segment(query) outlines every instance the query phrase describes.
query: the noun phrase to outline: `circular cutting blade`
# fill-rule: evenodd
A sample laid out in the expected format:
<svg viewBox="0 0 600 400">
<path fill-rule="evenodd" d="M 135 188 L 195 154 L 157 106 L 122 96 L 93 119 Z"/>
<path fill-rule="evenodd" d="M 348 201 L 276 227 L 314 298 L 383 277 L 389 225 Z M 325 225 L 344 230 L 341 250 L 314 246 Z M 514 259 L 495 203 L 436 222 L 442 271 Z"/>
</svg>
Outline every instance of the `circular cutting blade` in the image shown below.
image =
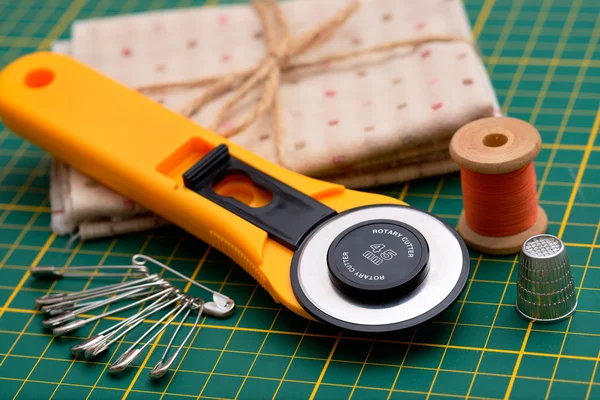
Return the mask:
<svg viewBox="0 0 600 400">
<path fill-rule="evenodd" d="M 310 234 L 293 256 L 291 271 L 291 280 L 295 295 L 306 311 L 318 320 L 345 329 L 364 332 L 383 332 L 401 330 L 432 319 L 450 306 L 458 299 L 466 284 L 469 272 L 469 255 L 466 245 L 456 231 L 442 220 L 429 213 L 406 206 L 392 205 L 378 205 L 352 209 L 328 220 Z M 412 262 L 419 247 L 426 247 L 428 251 L 427 266 L 419 266 L 418 271 L 423 271 L 413 285 L 408 290 L 406 285 L 389 285 L 388 280 L 405 283 L 401 271 L 407 269 L 406 275 L 415 276 L 416 263 Z M 362 241 L 353 236 L 341 253 L 338 245 L 354 228 L 363 230 Z M 372 290 L 379 285 L 386 290 L 394 286 L 401 290 L 396 296 L 379 297 Z M 415 235 L 424 239 L 418 246 L 413 245 Z M 341 280 L 352 290 L 342 290 Z M 408 229 L 394 229 L 394 224 Z M 379 223 L 386 220 L 387 229 Z M 371 292 L 358 290 L 367 287 Z M 364 284 L 356 283 L 362 280 Z"/>
</svg>

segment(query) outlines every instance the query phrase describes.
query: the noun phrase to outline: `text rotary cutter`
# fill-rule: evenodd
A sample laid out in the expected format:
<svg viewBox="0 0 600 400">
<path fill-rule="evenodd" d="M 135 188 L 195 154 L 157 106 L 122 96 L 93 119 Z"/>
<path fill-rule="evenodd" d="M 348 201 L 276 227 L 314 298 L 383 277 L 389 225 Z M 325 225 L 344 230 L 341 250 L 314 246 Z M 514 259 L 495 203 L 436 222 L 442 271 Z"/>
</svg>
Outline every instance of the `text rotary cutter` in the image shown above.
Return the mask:
<svg viewBox="0 0 600 400">
<path fill-rule="evenodd" d="M 177 225 L 226 254 L 256 279 L 274 299 L 299 315 L 352 331 L 375 332 L 393 331 L 413 326 L 433 318 L 454 303 L 464 289 L 469 270 L 469 256 L 465 244 L 454 229 L 438 218 L 390 197 L 346 189 L 342 186 L 302 176 L 270 163 L 254 154 L 67 56 L 42 52 L 22 57 L 6 67 L 0 75 L 0 115 L 7 127 L 75 168 Z"/>
</svg>

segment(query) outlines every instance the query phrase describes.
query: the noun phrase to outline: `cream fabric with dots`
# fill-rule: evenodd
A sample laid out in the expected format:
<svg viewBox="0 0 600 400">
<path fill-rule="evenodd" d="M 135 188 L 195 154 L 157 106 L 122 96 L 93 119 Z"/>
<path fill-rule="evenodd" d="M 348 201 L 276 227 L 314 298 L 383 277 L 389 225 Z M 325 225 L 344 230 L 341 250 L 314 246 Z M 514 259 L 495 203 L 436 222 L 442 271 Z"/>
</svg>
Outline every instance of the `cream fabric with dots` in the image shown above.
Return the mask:
<svg viewBox="0 0 600 400">
<path fill-rule="evenodd" d="M 453 133 L 463 125 L 475 119 L 499 114 L 498 103 L 485 68 L 475 49 L 470 44 L 437 42 L 414 48 L 400 48 L 384 54 L 366 56 L 343 62 L 284 74 L 280 90 L 283 131 L 283 160 L 278 159 L 269 115 L 263 117 L 232 140 L 265 158 L 300 173 L 358 188 L 394 183 L 457 171 L 458 167 L 448 156 L 448 143 Z M 70 43 L 58 42 L 54 50 L 67 53 L 129 87 L 194 79 L 242 70 L 254 66 L 266 53 L 260 22 L 251 7 L 246 4 L 171 10 L 79 21 L 74 24 Z M 362 0 L 360 8 L 327 43 L 297 58 L 298 62 L 318 59 L 328 54 L 346 52 L 389 42 L 433 35 L 470 38 L 471 29 L 462 3 L 458 0 Z M 132 218 L 147 218 L 145 210 L 103 187 L 86 184 L 87 178 L 56 161 L 55 198 L 63 211 L 53 215 L 53 225 L 59 233 L 68 233 L 101 220 L 124 224 Z M 288 0 L 280 3 L 294 36 L 312 28 L 348 4 L 347 0 Z M 190 97 L 203 93 L 201 88 L 173 94 L 151 95 L 153 99 L 176 112 Z M 194 120 L 204 126 L 210 124 L 221 106 L 228 100 L 227 95 L 206 107 Z M 238 109 L 229 124 L 235 124 L 243 119 L 260 92 L 254 92 Z M 120 230 L 114 227 L 91 236 L 109 236 Z"/>
</svg>

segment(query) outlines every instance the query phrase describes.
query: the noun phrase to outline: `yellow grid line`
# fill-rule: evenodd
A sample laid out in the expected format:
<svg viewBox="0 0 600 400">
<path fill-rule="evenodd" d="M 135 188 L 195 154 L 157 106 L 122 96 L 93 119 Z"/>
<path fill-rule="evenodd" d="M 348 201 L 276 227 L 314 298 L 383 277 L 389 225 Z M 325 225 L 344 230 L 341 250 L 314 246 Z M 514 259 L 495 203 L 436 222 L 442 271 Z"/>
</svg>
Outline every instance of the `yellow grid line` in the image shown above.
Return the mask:
<svg viewBox="0 0 600 400">
<path fill-rule="evenodd" d="M 483 351 L 494 353 L 518 355 L 520 351 L 507 349 L 491 348 L 483 348 L 470 346 L 454 345 L 448 345 L 413 341 L 407 342 L 378 339 L 376 343 L 387 343 L 405 345 L 413 345 L 424 347 L 443 348 L 481 352 Z M 560 360 L 565 359 L 585 361 L 596 361 L 596 356 L 586 356 L 525 351 L 523 355 L 553 358 Z M 266 333 L 267 329 L 262 329 L 224 327 L 217 325 L 203 325 L 204 328 L 227 330 L 227 328 L 233 332 L 240 331 Z M 191 346 L 190 348 L 196 350 L 205 350 L 228 353 L 251 354 L 256 354 L 253 352 L 234 350 L 218 350 L 211 348 L 204 348 Z M 336 339 L 338 336 L 333 336 L 314 334 L 306 334 L 305 337 Z M 399 364 L 366 362 L 369 365 L 374 365 L 392 367 L 399 367 Z M 530 332 L 540 332 L 558 334 L 564 334 L 567 332 L 542 330 L 537 330 L 532 328 Z M 79 363 L 92 363 L 104 365 L 109 365 L 110 361 L 104 362 L 77 360 L 75 361 Z M 319 361 L 327 361 L 323 358 L 301 356 L 297 356 L 298 359 L 314 360 Z M 271 331 L 275 334 L 288 334 L 302 337 L 302 333 L 292 333 L 285 331 Z M 344 337 L 345 340 L 362 341 L 372 341 L 372 339 L 362 338 Z M 33 356 L 14 354 L 10 354 L 10 357 L 30 358 L 37 359 L 37 356 Z M 412 368 L 436 371 L 438 368 L 431 368 L 412 366 L 404 366 L 404 368 Z M 568 335 L 580 335 L 594 337 L 598 337 L 598 334 L 583 334 L 575 332 L 569 332 Z M 497 326 L 497 328 L 525 331 L 528 329 Z M 459 324 L 465 326 L 476 326 L 484 328 L 490 328 L 489 326 L 472 324 Z M 275 354 L 264 354 L 285 358 L 289 358 L 290 356 Z M 67 360 L 57 358 L 45 357 L 46 360 L 52 360 L 65 361 Z M 362 362 L 346 360 L 344 362 L 352 364 L 362 364 Z M 42 334 L 28 333 L 24 335 L 33 336 L 47 336 Z M 462 372 L 450 369 L 440 369 L 440 371 Z M 131 344 L 134 342 L 128 341 L 123 341 L 124 344 Z M 156 347 L 163 347 L 166 345 L 160 344 Z M 145 323 L 157 322 L 155 321 L 145 321 Z M 453 324 L 451 321 L 444 324 Z M 0 355 L 8 356 L 9 355 L 0 353 Z M 68 335 L 64 338 L 70 338 Z M 548 380 L 551 378 L 544 378 Z"/>
<path fill-rule="evenodd" d="M 293 363 L 294 359 L 298 358 L 298 359 L 302 357 L 297 357 L 297 353 L 301 346 L 308 330 L 310 323 L 307 323 L 303 333 L 302 333 L 294 352 L 290 358 L 290 360 L 278 385 L 276 389 L 272 398 L 272 400 L 275 400 L 280 389 L 287 375 L 290 368 Z"/>
<path fill-rule="evenodd" d="M 203 320 L 200 320 L 196 332 L 190 339 L 190 341 L 185 348 L 184 352 L 181 356 L 176 368 L 171 375 L 168 383 L 165 387 L 161 395 L 161 399 L 165 396 L 175 376 L 180 369 L 181 364 L 185 358 L 191 348 L 191 344 L 195 341 L 198 335 L 202 331 Z M 211 249 L 208 247 L 201 258 L 193 273 L 190 277 L 191 280 L 196 281 L 197 276 L 199 273 Z M 187 282 L 184 288 L 184 292 L 188 292 L 191 286 L 191 282 Z"/>
<path fill-rule="evenodd" d="M 544 0 L 536 19 L 522 56 L 521 59 L 529 56 L 533 50 L 542 28 L 543 23 L 547 17 L 551 3 L 547 0 Z M 520 83 L 526 67 L 526 64 L 519 63 L 516 71 L 504 100 L 504 104 L 502 106 L 502 110 L 505 115 L 509 106 L 512 102 L 512 100 Z M 498 63 L 499 59 L 492 57 L 487 61 L 494 64 Z"/>
<path fill-rule="evenodd" d="M 336 338 L 328 357 L 322 370 L 316 382 L 312 392 L 309 399 L 314 400 L 317 393 L 331 361 L 339 343 L 341 338 L 342 332 L 340 331 Z"/>
<path fill-rule="evenodd" d="M 580 185 L 588 163 L 592 147 L 597 136 L 600 125 L 600 108 L 597 112 L 595 121 L 588 142 L 587 147 L 582 158 L 581 164 L 579 168 L 567 206 L 558 235 L 561 238 L 565 229 L 576 198 L 579 190 Z"/>
<path fill-rule="evenodd" d="M 512 390 L 520 365 L 522 359 L 524 354 L 525 354 L 525 350 L 533 324 L 533 322 L 529 322 L 527 330 L 525 336 L 523 340 L 521 348 L 518 354 L 517 360 L 514 367 L 513 372 L 508 385 L 504 398 L 505 400 L 509 400 Z M 557 361 L 558 366 L 559 361 Z"/>
<path fill-rule="evenodd" d="M 5 310 L 14 313 L 39 315 L 42 312 L 23 309 L 19 309 L 9 308 Z M 462 303 L 474 305 L 479 305 L 498 306 L 499 303 L 474 301 L 467 301 L 459 300 L 458 303 Z M 266 329 L 237 327 L 236 330 L 260 333 L 266 333 L 270 331 Z M 491 325 L 458 322 L 456 326 L 464 326 L 490 328 Z M 205 324 L 202 326 L 206 328 L 229 330 L 234 328 L 225 326 Z M 308 334 L 307 332 L 306 336 L 335 339 L 336 336 L 321 334 Z M 596 337 L 600 334 L 593 334 L 582 332 L 570 332 L 571 335 L 588 336 Z M 498 328 L 513 330 L 525 330 L 527 329 L 511 326 L 495 325 Z M 579 308 L 577 312 L 582 313 L 600 314 L 600 311 L 594 310 L 588 310 Z M 125 319 L 124 317 L 107 316 L 104 320 L 111 321 L 121 321 Z M 279 309 L 251 306 L 245 306 L 244 309 L 262 309 L 278 311 Z M 272 331 L 270 333 L 294 335 L 303 335 L 300 333 L 293 333 L 286 331 Z M 431 322 L 435 324 L 454 325 L 455 322 L 443 321 L 435 320 Z M 375 339 L 363 339 L 366 340 L 374 340 L 384 343 L 390 343 L 407 344 L 404 342 L 391 341 Z M 42 334 L 27 333 L 27 335 L 52 337 L 50 334 Z M 514 304 L 500 304 L 500 307 L 514 308 Z M 358 337 L 346 336 L 345 339 L 356 340 L 362 340 Z M 84 318 L 92 317 L 94 314 L 81 314 L 80 316 Z M 592 288 L 581 288 L 582 290 L 599 291 L 600 289 Z M 150 324 L 157 321 L 149 318 L 145 322 Z M 184 323 L 183 326 L 188 327 L 194 326 L 192 323 Z M 0 332 L 9 333 L 16 333 L 16 332 L 5 330 L 0 330 Z M 552 331 L 555 333 L 566 333 L 562 331 Z M 474 348 L 472 349 L 484 350 L 484 348 Z M 545 332 L 545 330 L 540 329 L 539 332 Z M 198 349 L 195 346 L 189 348 Z M 580 285 L 575 288 L 580 289 Z M 123 343 L 128 343 L 124 339 Z M 498 281 L 493 283 L 500 284 Z M 67 339 L 71 336 L 65 336 Z M 514 285 L 514 283 L 509 284 Z"/>
<path fill-rule="evenodd" d="M 3 315 L 6 310 L 7 310 L 14 299 L 22 287 L 29 277 L 29 271 L 27 271 L 17 285 L 9 297 L 6 301 L 4 306 L 0 310 L 0 319 Z M 41 259 L 46 253 L 49 247 L 50 247 L 56 236 L 54 233 L 48 239 L 32 263 L 31 267 L 37 266 Z"/>
<path fill-rule="evenodd" d="M 477 40 L 478 40 L 485 25 L 488 19 L 495 2 L 495 0 L 485 0 L 485 1 L 478 15 L 477 20 L 474 25 L 472 31 L 472 36 Z"/>
<path fill-rule="evenodd" d="M 119 350 L 121 345 L 125 342 L 125 336 L 119 341 L 116 343 L 115 349 L 111 357 L 105 366 L 95 382 L 90 392 L 86 398 L 86 400 L 90 397 L 101 378 L 104 373 L 105 373 L 110 361 L 113 359 Z M 153 236 L 152 234 L 148 234 L 146 238 L 140 249 L 140 253 L 143 253 L 145 249 L 149 244 Z M 100 322 L 101 321 L 97 321 L 90 333 L 90 335 L 96 330 Z M 164 272 L 165 271 L 161 271 L 161 277 Z M 138 309 L 138 312 L 142 307 L 141 305 Z M 153 321 L 154 323 L 158 321 Z"/>
<path fill-rule="evenodd" d="M 239 324 L 242 320 L 247 308 L 244 308 L 242 311 L 240 316 L 229 336 L 221 351 L 219 356 L 209 374 L 209 375 L 197 397 L 197 400 L 201 398 L 204 391 L 208 385 L 212 376 L 215 372 L 216 368 L 218 365 L 235 332 L 239 329 Z M 255 286 L 255 288 L 248 299 L 247 304 L 251 302 L 259 286 Z M 248 331 L 257 331 L 252 329 L 248 329 Z"/>
<path fill-rule="evenodd" d="M 129 395 L 135 384 L 160 341 L 163 335 L 167 331 L 165 329 L 154 339 L 154 343 L 151 345 L 147 352 L 147 354 L 125 392 L 123 399 L 126 399 Z M 181 243 L 183 238 L 180 238 L 178 242 L 173 249 L 167 260 L 167 266 L 172 260 L 172 258 L 176 253 Z M 159 275 L 162 277 L 168 271 L 162 269 Z M 169 324 L 169 318 L 162 323 L 162 325 Z M 146 241 L 149 243 L 150 239 Z M 124 338 L 122 338 L 121 341 L 122 342 Z M 176 323 L 176 321 L 173 322 Z"/>
<path fill-rule="evenodd" d="M 427 394 L 426 392 L 413 390 L 394 389 L 393 393 Z M 465 397 L 459 395 L 448 394 L 442 393 L 433 393 L 433 395 L 461 399 Z M 379 391 L 385 391 L 390 390 L 384 388 L 365 386 L 359 386 L 356 388 Z M 582 385 L 587 385 L 588 383 L 584 382 L 565 380 L 557 380 L 557 382 L 561 382 Z M 327 386 L 345 388 L 351 388 L 351 385 L 343 384 L 323 384 Z M 169 393 L 170 396 L 174 396 L 192 398 L 197 396 L 186 394 Z M 57 384 L 54 382 L 39 380 L 31 380 L 30 382 L 53 385 Z M 140 389 L 131 391 L 135 393 L 156 394 L 156 392 Z M 63 385 L 74 387 L 89 388 L 89 385 L 85 385 L 66 383 Z M 126 389 L 107 387 L 98 387 L 98 388 L 123 392 Z M 253 378 L 266 381 L 276 381 L 278 378 L 254 377 Z M 313 382 L 298 380 L 289 380 L 285 382 L 309 384 Z M 527 377 L 528 380 L 541 381 L 547 381 L 547 379 L 534 377 Z M 239 375 L 229 374 L 214 374 L 219 376 L 234 377 L 240 377 Z M 10 378 L 0 377 L 0 380 L 18 381 L 21 379 L 15 378 Z M 489 398 L 483 397 L 472 397 L 472 399 L 490 400 Z M 497 374 L 486 374 L 489 376 L 505 377 L 505 375 Z M 207 396 L 201 398 L 212 399 L 217 399 L 222 400 L 222 398 Z M 462 371 L 456 371 L 457 373 L 468 374 L 468 372 Z M 593 386 L 600 386 L 600 383 L 594 383 Z M 194 371 L 183 371 L 185 372 L 194 373 Z M 206 373 L 202 372 L 197 374 L 201 375 Z"/>
<path fill-rule="evenodd" d="M 569 332 L 573 318 L 572 315 L 569 319 L 563 338 L 559 352 L 559 356 L 562 354 Z M 550 395 L 551 391 L 558 367 L 560 362 L 558 361 L 555 366 L 552 374 L 545 398 L 548 399 Z M 577 298 L 579 298 L 582 286 L 584 282 L 587 270 L 586 268 L 582 277 L 580 287 L 577 292 Z M 600 221 L 598 221 L 598 226 L 596 230 L 593 243 L 596 243 L 600 230 Z M 590 249 L 586 266 L 590 263 L 593 253 L 593 249 Z M 599 114 L 600 117 L 600 111 Z"/>
<path fill-rule="evenodd" d="M 555 379 L 554 382 L 572 383 L 589 386 L 590 380 L 582 381 L 562 379 Z M 485 376 L 511 378 L 511 374 L 480 372 L 479 375 Z M 414 366 L 403 366 L 403 368 L 408 369 L 426 371 L 434 371 L 437 369 L 433 368 Z M 449 372 L 470 375 L 474 372 L 462 370 L 446 369 L 441 369 L 440 372 Z M 550 378 L 520 375 L 519 378 L 525 378 L 531 380 L 545 381 L 550 382 Z M 208 372 L 201 371 L 180 369 L 181 372 L 199 375 L 208 375 Z M 244 375 L 224 373 L 214 373 L 215 376 L 237 377 L 242 378 Z M 279 382 L 280 378 L 276 378 L 256 376 L 252 376 L 253 379 L 259 379 Z M 337 386 L 351 388 L 354 386 L 347 384 L 323 383 L 322 386 Z M 284 382 L 293 382 L 309 384 L 314 384 L 314 382 L 294 379 L 285 379 Z M 398 368 L 398 365 L 373 363 L 369 363 L 368 365 Z M 18 355 L 11 355 L 11 357 L 27 359 L 37 359 L 38 357 L 34 356 Z M 106 363 L 90 361 L 78 361 L 78 363 L 85 364 L 106 365 Z M 356 388 L 361 388 L 376 389 L 384 391 L 391 389 L 357 385 Z M 49 361 L 54 361 L 66 363 L 68 360 L 48 357 L 43 359 Z M 0 379 L 19 381 L 24 381 L 20 378 L 0 377 Z M 92 388 L 93 386 L 89 385 L 62 383 L 68 385 Z M 587 361 L 598 362 L 598 357 L 590 357 Z M 360 362 L 352 361 L 343 361 L 352 364 L 360 364 Z M 402 389 L 393 389 L 392 392 L 403 391 Z M 600 383 L 592 382 L 593 385 L 600 386 Z M 39 380 L 29 380 L 29 382 L 39 382 Z M 57 384 L 57 382 L 48 382 L 46 383 Z M 105 388 L 100 385 L 95 388 Z M 119 390 L 125 391 L 127 389 L 121 388 Z M 474 395 L 469 398 L 477 398 Z M 132 392 L 140 391 L 135 389 Z M 545 357 L 543 355 L 538 357 Z M 421 392 L 425 394 L 428 392 Z"/>
<path fill-rule="evenodd" d="M 503 26 L 497 42 L 494 47 L 493 56 L 498 57 L 502 52 L 506 44 L 509 35 L 519 15 L 521 8 L 523 4 L 523 0 L 517 0 L 513 2 L 510 13 L 509 13 Z M 487 63 L 487 69 L 488 73 L 492 76 L 496 76 L 498 75 L 493 73 L 497 64 L 491 61 Z M 513 75 L 509 78 L 512 79 Z M 481 41 L 479 41 L 479 42 L 481 46 Z"/>
<path fill-rule="evenodd" d="M 393 393 L 399 377 L 401 373 L 403 368 L 405 368 L 404 364 L 412 346 L 415 337 L 418 329 L 414 329 L 412 335 L 400 364 L 394 380 L 392 384 L 387 397 L 386 400 L 390 400 L 391 397 Z"/>
<path fill-rule="evenodd" d="M 244 377 L 242 383 L 239 388 L 234 398 L 237 400 L 244 387 L 245 384 L 257 360 L 261 354 L 262 350 L 270 335 L 279 315 L 281 311 L 281 308 L 279 308 L 271 324 L 268 329 L 258 350 L 255 354 L 255 356 Z M 277 378 L 272 378 L 275 379 Z"/>
<path fill-rule="evenodd" d="M 446 180 L 442 177 L 439 182 L 434 193 L 429 206 L 428 208 L 428 212 L 432 212 L 438 199 L 441 197 L 441 191 L 445 181 Z"/>
<path fill-rule="evenodd" d="M 598 358 L 595 363 L 593 371 L 588 388 L 586 395 L 586 400 L 590 398 L 591 391 L 593 387 L 596 374 L 598 366 L 598 364 L 600 360 L 600 350 L 598 353 Z"/>
<path fill-rule="evenodd" d="M 497 57 L 489 56 L 482 56 L 485 63 L 494 63 L 500 65 L 514 65 L 553 66 L 580 67 L 591 67 L 596 68 L 600 67 L 600 61 L 585 59 L 567 59 L 553 58 L 531 57 L 530 56 L 524 57 L 511 57 L 503 56 Z"/>
<path fill-rule="evenodd" d="M 555 140 L 555 143 L 560 143 L 563 137 L 568 122 L 570 117 L 570 113 L 575 105 L 576 99 L 587 71 L 587 67 L 582 66 L 578 72 L 574 87 L 568 102 L 567 107 L 564 113 L 558 133 Z M 544 189 L 545 183 L 550 172 L 551 167 L 557 153 L 556 149 L 553 149 L 550 154 L 548 164 L 544 171 L 538 191 L 538 197 L 541 197 Z M 586 52 L 586 59 L 592 56 L 600 31 L 600 27 L 596 27 L 593 32 L 588 43 L 588 49 Z M 591 146 L 589 142 L 587 147 L 586 145 L 586 151 L 591 151 L 589 147 L 594 145 L 592 141 Z"/>
<path fill-rule="evenodd" d="M 540 22 L 545 20 L 546 14 L 541 10 L 536 19 L 533 30 L 526 47 L 530 48 L 531 40 L 535 37 L 533 33 L 540 30 L 539 25 Z M 427 395 L 427 400 L 430 397 L 444 359 L 447 352 L 448 347 L 446 347 L 443 353 L 434 376 Z M 460 308 L 447 343 L 449 345 L 454 333 L 465 303 L 463 302 Z M 514 79 L 512 84 L 511 89 L 516 90 L 516 87 L 523 73 L 519 74 L 517 70 L 517 78 Z M 467 290 L 463 298 L 467 300 L 473 282 L 472 279 L 469 283 Z M 505 108 L 509 104 L 512 99 L 512 95 L 507 95 L 504 104 Z M 473 277 L 475 277 L 481 262 L 481 255 L 473 273 Z M 542 7 L 543 11 L 548 4 L 545 0 Z M 488 340 L 490 335 L 494 327 L 490 327 L 490 331 L 488 333 Z M 496 311 L 499 312 L 501 301 Z M 499 45 L 503 47 L 504 42 L 500 42 Z M 475 378 L 475 373 L 473 376 L 473 382 Z M 483 350 L 481 357 L 483 357 L 484 352 Z M 470 388 L 468 394 L 470 394 Z M 506 40 L 505 36 L 504 40 Z M 487 346 L 487 339 L 486 344 Z"/>
<path fill-rule="evenodd" d="M 376 342 L 376 340 L 373 340 L 370 346 L 366 356 L 362 363 L 361 368 L 357 377 L 352 387 L 351 393 L 348 399 L 352 399 L 365 367 L 373 349 Z"/>
<path fill-rule="evenodd" d="M 455 320 L 452 324 L 453 326 L 446 344 L 444 347 L 444 351 L 436 369 L 436 371 L 428 391 L 426 399 L 429 399 L 433 392 L 433 388 L 435 384 L 448 349 L 451 348 L 450 343 L 452 339 L 465 305 L 467 303 L 464 301 L 459 301 L 460 307 Z M 466 290 L 464 294 L 464 299 L 467 299 L 473 284 L 473 280 L 470 279 Z M 481 255 L 475 267 L 473 272 L 473 276 L 476 275 L 478 270 L 481 263 Z"/>
<path fill-rule="evenodd" d="M 503 304 L 506 293 L 508 288 L 511 283 L 511 278 L 518 260 L 518 256 L 515 256 L 512 263 L 511 269 L 509 273 L 505 282 L 503 292 L 500 299 L 489 331 L 486 340 L 484 344 L 484 349 L 481 353 L 476 367 L 472 377 L 468 391 L 466 396 L 467 400 L 470 396 L 470 394 L 472 389 L 482 361 L 494 328 L 496 323 L 497 318 L 501 309 L 501 305 Z"/>
<path fill-rule="evenodd" d="M 50 347 L 54 340 L 52 336 L 48 344 L 42 352 L 38 357 L 34 365 L 31 369 L 27 377 L 23 381 L 14 398 L 17 398 L 20 392 L 26 384 L 28 382 L 29 378 L 41 360 L 43 359 L 46 352 Z M 74 258 L 76 257 L 77 251 L 81 244 L 80 243 L 66 261 L 65 266 L 69 266 Z M 90 278 L 86 283 L 83 288 L 84 290 L 88 287 L 91 282 Z M 55 286 L 56 282 L 53 282 L 49 289 L 48 289 L 47 293 L 51 292 L 53 287 Z M 26 271 L 25 277 L 29 275 L 29 271 Z"/>
</svg>

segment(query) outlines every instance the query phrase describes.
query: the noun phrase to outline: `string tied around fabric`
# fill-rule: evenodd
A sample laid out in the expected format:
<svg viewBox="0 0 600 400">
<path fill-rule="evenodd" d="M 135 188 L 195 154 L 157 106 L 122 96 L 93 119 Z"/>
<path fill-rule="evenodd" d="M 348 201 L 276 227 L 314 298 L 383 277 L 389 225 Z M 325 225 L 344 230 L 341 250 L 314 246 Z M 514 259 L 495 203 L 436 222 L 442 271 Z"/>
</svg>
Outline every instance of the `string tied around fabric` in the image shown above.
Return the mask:
<svg viewBox="0 0 600 400">
<path fill-rule="evenodd" d="M 192 98 L 181 107 L 179 113 L 188 118 L 194 117 L 208 104 L 228 93 L 233 92 L 230 99 L 223 105 L 208 128 L 227 138 L 231 138 L 246 129 L 266 113 L 269 112 L 273 129 L 278 161 L 284 166 L 283 130 L 280 107 L 279 89 L 283 73 L 354 59 L 366 55 L 391 51 L 399 47 L 412 46 L 416 49 L 425 43 L 438 42 L 464 42 L 474 46 L 473 39 L 448 35 L 430 35 L 412 39 L 391 41 L 360 50 L 330 54 L 315 60 L 293 63 L 296 58 L 314 48 L 327 42 L 349 18 L 357 12 L 360 7 L 360 0 L 351 0 L 347 6 L 315 27 L 295 37 L 291 35 L 288 23 L 280 7 L 275 0 L 256 0 L 251 4 L 262 24 L 267 49 L 265 57 L 255 66 L 246 70 L 188 81 L 160 83 L 143 86 L 136 88 L 139 92 L 147 94 L 202 87 L 206 87 L 205 91 L 199 96 Z M 230 119 L 234 109 L 257 87 L 261 92 L 249 113 L 238 125 L 228 126 L 223 124 Z"/>
</svg>

